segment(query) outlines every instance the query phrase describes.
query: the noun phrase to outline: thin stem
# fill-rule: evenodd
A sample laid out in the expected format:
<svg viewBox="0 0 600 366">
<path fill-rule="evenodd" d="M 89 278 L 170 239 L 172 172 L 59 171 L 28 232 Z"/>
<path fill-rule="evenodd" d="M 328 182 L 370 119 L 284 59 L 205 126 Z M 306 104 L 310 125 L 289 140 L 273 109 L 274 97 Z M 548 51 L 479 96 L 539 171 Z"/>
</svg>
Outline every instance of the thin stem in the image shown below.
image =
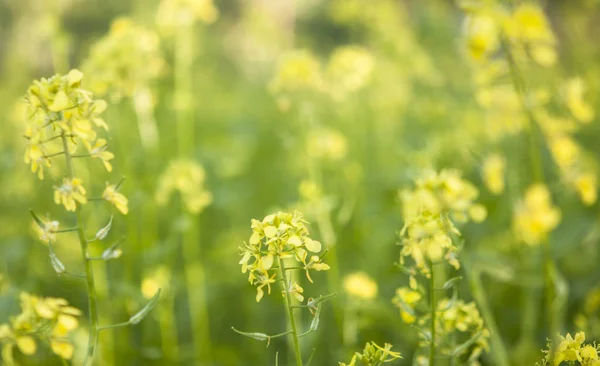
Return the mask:
<svg viewBox="0 0 600 366">
<path fill-rule="evenodd" d="M 289 283 L 284 262 L 284 260 L 278 257 L 279 266 L 281 275 L 283 280 L 283 284 L 285 297 L 285 303 L 288 314 L 288 319 L 292 332 L 292 337 L 295 355 L 296 362 L 297 366 L 303 366 L 303 364 L 300 350 L 298 333 L 291 303 L 291 298 L 288 287 Z"/>
<path fill-rule="evenodd" d="M 431 340 L 429 356 L 429 366 L 435 366 L 435 360 L 436 344 L 435 346 L 436 338 L 436 309 L 435 292 L 434 269 L 434 264 L 430 262 L 430 270 L 431 268 L 429 289 L 431 306 L 430 305 L 431 321 L 430 329 L 431 335 Z"/>
<path fill-rule="evenodd" d="M 124 327 L 130 325 L 130 323 L 128 322 L 123 322 L 121 323 L 108 325 L 106 326 L 102 326 L 98 327 L 98 332 L 103 330 L 115 328 L 120 327 Z"/>
<path fill-rule="evenodd" d="M 76 224 L 78 236 L 80 243 L 85 270 L 88 296 L 89 317 L 90 319 L 88 345 L 86 356 L 84 362 L 84 366 L 92 365 L 98 337 L 98 315 L 97 300 L 94 274 L 91 261 L 88 259 L 87 248 L 88 244 L 85 235 L 85 228 L 81 206 L 77 203 L 76 210 Z M 73 163 L 67 144 L 67 139 L 64 132 L 61 137 L 64 149 L 68 174 L 70 179 L 75 179 L 75 173 Z"/>
<path fill-rule="evenodd" d="M 494 360 L 494 364 L 498 366 L 509 366 L 508 355 L 500 334 L 489 304 L 481 279 L 481 274 L 473 270 L 469 267 L 465 265 L 465 269 L 469 275 L 468 278 L 472 294 L 480 310 L 486 326 L 489 330 L 492 348 L 491 356 Z"/>
<path fill-rule="evenodd" d="M 515 90 L 519 97 L 524 112 L 527 117 L 530 137 L 530 156 L 533 167 L 533 180 L 537 183 L 544 182 L 544 174 L 540 154 L 538 150 L 538 131 L 539 127 L 536 123 L 535 117 L 531 108 L 526 99 L 526 86 L 524 78 L 520 72 L 510 48 L 508 40 L 504 37 L 502 44 L 509 65 L 509 69 Z M 561 284 L 558 281 L 558 271 L 552 255 L 549 241 L 547 238 L 542 244 L 544 264 L 544 272 L 546 283 L 546 305 L 548 312 L 548 321 L 550 325 L 550 332 L 553 336 L 561 331 L 562 327 L 562 318 L 563 306 L 560 297 L 560 288 Z M 529 292 L 528 299 L 527 308 L 535 308 L 534 303 L 535 299 L 533 292 Z"/>
</svg>

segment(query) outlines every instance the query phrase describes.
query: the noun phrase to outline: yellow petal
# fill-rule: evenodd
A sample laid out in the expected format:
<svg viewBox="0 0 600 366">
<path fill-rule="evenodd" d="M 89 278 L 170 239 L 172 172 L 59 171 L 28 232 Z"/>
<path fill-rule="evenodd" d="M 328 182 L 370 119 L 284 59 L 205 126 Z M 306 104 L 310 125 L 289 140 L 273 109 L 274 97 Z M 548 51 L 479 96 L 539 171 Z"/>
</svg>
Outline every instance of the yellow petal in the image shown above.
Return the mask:
<svg viewBox="0 0 600 366">
<path fill-rule="evenodd" d="M 23 354 L 27 355 L 31 355 L 35 353 L 36 351 L 36 344 L 34 339 L 30 336 L 21 336 L 16 339 L 16 343 L 19 349 Z"/>
</svg>

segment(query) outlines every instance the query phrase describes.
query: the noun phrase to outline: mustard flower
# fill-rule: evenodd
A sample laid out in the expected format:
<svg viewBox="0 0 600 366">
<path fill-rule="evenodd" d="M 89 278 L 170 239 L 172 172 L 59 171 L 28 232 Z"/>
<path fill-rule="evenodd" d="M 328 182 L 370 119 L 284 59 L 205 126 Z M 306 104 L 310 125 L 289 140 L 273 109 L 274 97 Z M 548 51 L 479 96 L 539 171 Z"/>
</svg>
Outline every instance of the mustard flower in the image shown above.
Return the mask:
<svg viewBox="0 0 600 366">
<path fill-rule="evenodd" d="M 322 248 L 321 243 L 310 238 L 308 228 L 302 214 L 298 212 L 290 213 L 280 212 L 266 216 L 262 221 L 252 220 L 252 233 L 249 242 L 240 247 L 242 258 L 239 263 L 242 267 L 242 273 L 249 272 L 249 282 L 257 287 L 257 303 L 261 300 L 264 294 L 263 288 L 267 287 L 270 294 L 270 285 L 276 282 L 276 273 L 273 267 L 277 259 L 293 259 L 298 262 L 305 271 L 308 279 L 312 282 L 309 274 L 309 270 L 322 271 L 329 270 L 329 266 L 322 262 L 321 256 L 313 255 L 308 259 L 308 253 L 318 254 Z M 296 288 L 294 295 L 298 300 L 302 292 Z M 287 290 L 292 292 L 293 286 Z"/>
<path fill-rule="evenodd" d="M 371 300 L 376 297 L 378 292 L 378 288 L 377 284 L 369 275 L 364 272 L 357 272 L 348 275 L 344 277 L 343 281 L 343 285 L 344 289 L 351 297 L 359 299 L 367 300 Z"/>
<path fill-rule="evenodd" d="M 122 194 L 117 191 L 117 186 L 113 185 L 107 183 L 104 191 L 101 197 L 108 202 L 114 205 L 117 209 L 119 211 L 124 215 L 128 215 L 128 199 Z"/>
<path fill-rule="evenodd" d="M 375 64 L 374 57 L 369 51 L 362 47 L 358 46 L 344 46 L 335 49 L 329 58 L 326 71 L 328 88 L 334 99 L 341 100 L 348 94 L 358 91 L 370 82 L 371 77 Z"/>
<path fill-rule="evenodd" d="M 134 23 L 131 19 L 122 17 L 113 21 L 108 34 L 92 45 L 88 58 L 84 61 L 83 68 L 87 74 L 92 75 L 90 86 L 91 90 L 100 95 L 110 94 L 117 99 L 124 97 L 131 97 L 138 91 L 146 87 L 163 73 L 166 63 L 160 54 L 160 43 L 158 35 L 152 31 Z"/>
<path fill-rule="evenodd" d="M 72 359 L 74 348 L 68 337 L 79 325 L 78 317 L 82 314 L 80 310 L 70 306 L 66 300 L 58 298 L 43 298 L 24 293 L 20 295 L 21 313 L 10 319 L 10 324 L 0 325 L 0 341 L 3 345 L 2 360 L 8 365 L 14 364 L 13 351 L 15 345 L 24 355 L 33 355 L 37 350 L 36 337 L 40 342 L 49 341 L 51 350 L 57 355 L 65 359 Z"/>
<path fill-rule="evenodd" d="M 366 366 L 379 366 L 385 363 L 393 362 L 395 360 L 402 358 L 401 354 L 399 352 L 391 351 L 393 346 L 386 342 L 382 348 L 374 342 L 368 342 L 365 347 L 362 353 L 356 352 L 348 364 L 340 362 L 338 366 L 357 366 L 361 365 Z"/>
<path fill-rule="evenodd" d="M 427 211 L 423 211 L 417 216 L 408 218 L 400 234 L 402 238 L 400 257 L 400 264 L 404 265 L 406 256 L 412 258 L 415 268 L 423 274 L 428 276 L 430 272 L 430 263 L 435 263 L 444 259 L 458 270 L 461 266 L 456 258 L 457 247 L 453 243 L 451 235 L 461 235 L 449 218 L 442 214 L 433 214 Z"/>
<path fill-rule="evenodd" d="M 504 178 L 506 166 L 506 162 L 505 158 L 501 155 L 497 154 L 490 154 L 485 160 L 483 164 L 483 180 L 487 187 L 492 193 L 496 194 L 500 194 L 504 191 L 505 185 L 505 178 Z"/>
<path fill-rule="evenodd" d="M 575 179 L 575 186 L 580 197 L 584 204 L 590 206 L 594 204 L 597 200 L 597 194 L 598 189 L 597 178 L 595 174 L 591 173 L 580 173 Z"/>
<path fill-rule="evenodd" d="M 480 193 L 473 184 L 462 178 L 460 172 L 455 170 L 442 170 L 441 172 L 427 171 L 417 179 L 413 190 L 403 190 L 400 194 L 403 206 L 403 212 L 405 219 L 419 215 L 420 211 L 424 210 L 434 215 L 442 213 L 448 213 L 455 221 L 464 222 L 470 219 L 476 222 L 480 222 L 484 220 L 487 214 L 485 207 L 474 202 Z"/>
<path fill-rule="evenodd" d="M 307 138 L 308 152 L 312 157 L 331 161 L 338 161 L 342 159 L 347 155 L 348 147 L 347 139 L 341 132 L 330 129 L 322 128 L 310 131 Z"/>
<path fill-rule="evenodd" d="M 553 342 L 549 342 L 546 350 L 543 351 L 546 355 L 543 360 L 543 365 L 556 366 L 560 365 L 564 362 L 573 365 L 596 366 L 600 365 L 600 360 L 598 353 L 600 346 L 593 344 L 585 344 L 585 332 L 577 332 L 573 338 L 569 332 L 566 336 L 558 335 L 558 344 L 553 344 Z"/>
<path fill-rule="evenodd" d="M 106 103 L 102 100 L 95 100 L 90 92 L 81 88 L 83 74 L 77 70 L 72 70 L 66 75 L 56 75 L 48 79 L 44 78 L 34 81 L 33 85 L 29 87 L 25 97 L 26 113 L 26 119 L 25 136 L 28 141 L 24 160 L 26 164 L 31 164 L 32 172 L 37 172 L 39 178 L 43 180 L 43 167 L 50 167 L 51 157 L 66 153 L 58 151 L 47 151 L 46 146 L 55 144 L 57 136 L 63 134 L 69 138 L 68 148 L 75 150 L 80 143 L 90 150 L 97 136 L 95 128 L 107 129 L 107 125 L 100 116 L 106 108 Z"/>
<path fill-rule="evenodd" d="M 476 360 L 483 351 L 489 351 L 489 332 L 485 326 L 475 302 L 466 303 L 462 300 L 456 300 L 444 299 L 439 302 L 437 307 L 439 315 L 436 319 L 439 333 L 448 335 L 455 334 L 462 340 L 476 339 L 472 346 L 464 350 L 458 356 L 462 356 L 466 358 L 471 362 Z"/>
<path fill-rule="evenodd" d="M 212 0 L 162 0 L 159 5 L 156 17 L 156 24 L 162 29 L 167 31 L 180 26 L 192 26 L 197 20 L 207 24 L 210 24 L 216 21 L 219 15 L 219 11 L 214 5 Z"/>
<path fill-rule="evenodd" d="M 160 177 L 155 197 L 157 203 L 162 206 L 167 204 L 172 193 L 179 192 L 181 195 L 183 203 L 189 212 L 197 214 L 203 211 L 205 207 L 211 203 L 212 199 L 211 193 L 205 190 L 204 184 L 206 177 L 205 169 L 199 164 L 191 160 L 176 160 L 171 162 L 167 168 Z"/>
<path fill-rule="evenodd" d="M 54 200 L 56 204 L 64 206 L 67 211 L 75 211 L 78 203 L 81 204 L 87 204 L 86 191 L 82 184 L 83 184 L 82 180 L 78 178 L 69 179 L 65 178 L 61 186 L 55 186 L 54 196 Z"/>
<path fill-rule="evenodd" d="M 589 103 L 584 100 L 584 96 L 586 89 L 584 82 L 581 78 L 573 78 L 566 81 L 564 88 L 564 98 L 567 107 L 575 119 L 583 123 L 588 123 L 594 119 L 594 109 Z"/>
<path fill-rule="evenodd" d="M 59 222 L 55 220 L 53 221 L 48 220 L 43 222 L 43 227 L 38 226 L 40 225 L 35 225 L 39 234 L 39 239 L 46 243 L 56 242 L 56 233 L 59 229 Z"/>
<path fill-rule="evenodd" d="M 524 200 L 518 204 L 515 210 L 513 218 L 513 229 L 520 240 L 531 246 L 538 245 L 547 237 L 548 233 L 554 229 L 559 223 L 561 218 L 561 213 L 559 209 L 552 205 L 549 189 L 544 184 L 536 184 L 527 189 Z"/>
<path fill-rule="evenodd" d="M 501 29 L 495 16 L 491 12 L 481 13 L 468 15 L 463 25 L 466 41 L 466 48 L 471 59 L 478 62 L 486 61 L 488 57 L 492 55 L 499 49 L 500 43 L 500 31 Z"/>
<path fill-rule="evenodd" d="M 415 313 L 415 309 L 418 303 L 422 300 L 423 296 L 420 292 L 406 287 L 396 289 L 396 294 L 392 300 L 392 302 L 395 306 L 399 308 L 401 317 L 404 323 L 409 324 L 415 323 L 416 319 Z"/>
<path fill-rule="evenodd" d="M 104 139 L 98 139 L 95 143 L 95 145 L 89 149 L 90 157 L 100 159 L 108 172 L 112 172 L 112 166 L 110 162 L 114 157 L 113 153 L 106 150 L 108 146 L 108 142 Z"/>
</svg>

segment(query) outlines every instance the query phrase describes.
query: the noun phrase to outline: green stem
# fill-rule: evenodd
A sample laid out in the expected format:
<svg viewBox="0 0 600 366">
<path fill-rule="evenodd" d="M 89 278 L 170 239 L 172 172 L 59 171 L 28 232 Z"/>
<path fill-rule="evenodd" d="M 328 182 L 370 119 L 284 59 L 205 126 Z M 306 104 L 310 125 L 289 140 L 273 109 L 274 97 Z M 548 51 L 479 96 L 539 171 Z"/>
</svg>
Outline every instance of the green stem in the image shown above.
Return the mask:
<svg viewBox="0 0 600 366">
<path fill-rule="evenodd" d="M 298 333 L 293 312 L 293 309 L 291 305 L 291 297 L 289 291 L 289 283 L 284 262 L 284 260 L 278 257 L 279 266 L 281 275 L 283 280 L 283 285 L 285 297 L 285 303 L 288 315 L 288 319 L 292 332 L 292 337 L 295 355 L 296 362 L 297 366 L 303 366 L 303 364 L 300 349 Z"/>
<path fill-rule="evenodd" d="M 468 276 L 471 292 L 480 310 L 486 326 L 489 329 L 492 349 L 491 355 L 494 360 L 494 364 L 498 366 L 509 366 L 508 355 L 499 332 L 498 328 L 491 310 L 481 279 L 481 274 L 465 266 Z"/>
<path fill-rule="evenodd" d="M 98 316 L 97 299 L 94 275 L 92 266 L 92 262 L 88 257 L 87 248 L 88 250 L 88 243 L 85 234 L 85 229 L 83 215 L 81 207 L 78 203 L 76 209 L 76 224 L 78 236 L 80 243 L 85 270 L 88 296 L 89 317 L 90 319 L 88 345 L 87 351 L 84 362 L 84 366 L 92 365 L 98 337 Z M 75 173 L 72 159 L 68 148 L 67 139 L 64 132 L 61 137 L 65 153 L 68 175 L 70 179 L 75 179 Z"/>
<path fill-rule="evenodd" d="M 430 298 L 431 306 L 430 304 L 431 322 L 430 328 L 431 336 L 431 340 L 429 356 L 429 366 L 435 366 L 435 360 L 436 344 L 435 346 L 436 338 L 436 310 L 435 291 L 434 268 L 434 264 L 430 262 L 430 270 L 431 268 L 429 288 Z"/>
<path fill-rule="evenodd" d="M 509 69 L 515 90 L 519 97 L 522 108 L 527 118 L 530 137 L 530 156 L 533 167 L 533 181 L 539 183 L 544 182 L 544 173 L 538 149 L 538 131 L 539 127 L 536 123 L 535 117 L 531 108 L 526 100 L 526 85 L 523 77 L 519 70 L 510 48 L 508 40 L 504 37 L 502 44 L 509 65 Z M 559 297 L 559 290 L 558 273 L 556 265 L 552 256 L 548 238 L 542 244 L 544 263 L 545 268 L 544 273 L 546 284 L 546 306 L 548 313 L 548 321 L 550 325 L 550 333 L 554 336 L 562 330 L 562 314 L 563 310 L 562 301 Z M 534 302 L 535 296 L 533 291 L 528 290 L 528 300 L 526 309 L 535 308 Z M 527 324 L 530 322 L 526 320 Z"/>
</svg>

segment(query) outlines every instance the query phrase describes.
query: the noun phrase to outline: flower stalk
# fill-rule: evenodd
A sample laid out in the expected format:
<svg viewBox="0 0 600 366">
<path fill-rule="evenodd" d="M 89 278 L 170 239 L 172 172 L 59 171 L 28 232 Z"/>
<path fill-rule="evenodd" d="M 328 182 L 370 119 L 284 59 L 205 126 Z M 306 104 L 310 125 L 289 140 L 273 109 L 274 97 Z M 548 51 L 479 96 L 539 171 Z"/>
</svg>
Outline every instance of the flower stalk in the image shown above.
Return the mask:
<svg viewBox="0 0 600 366">
<path fill-rule="evenodd" d="M 88 297 L 89 321 L 90 321 L 87 351 L 84 361 L 84 366 L 92 365 L 98 338 L 98 313 L 96 289 L 92 262 L 88 256 L 88 243 L 86 237 L 83 217 L 80 205 L 77 205 L 75 213 L 76 217 L 76 226 L 82 252 L 86 281 L 86 286 Z M 64 150 L 68 175 L 70 179 L 75 179 L 75 173 L 72 158 L 68 148 L 67 139 L 63 131 L 61 138 Z"/>
<path fill-rule="evenodd" d="M 303 363 L 300 349 L 298 333 L 297 329 L 291 301 L 290 289 L 289 288 L 290 282 L 287 275 L 284 260 L 280 257 L 278 257 L 279 270 L 282 280 L 282 284 L 285 296 L 285 304 L 287 312 L 288 320 L 291 330 L 293 345 L 295 356 L 296 366 L 303 366 Z"/>
</svg>

